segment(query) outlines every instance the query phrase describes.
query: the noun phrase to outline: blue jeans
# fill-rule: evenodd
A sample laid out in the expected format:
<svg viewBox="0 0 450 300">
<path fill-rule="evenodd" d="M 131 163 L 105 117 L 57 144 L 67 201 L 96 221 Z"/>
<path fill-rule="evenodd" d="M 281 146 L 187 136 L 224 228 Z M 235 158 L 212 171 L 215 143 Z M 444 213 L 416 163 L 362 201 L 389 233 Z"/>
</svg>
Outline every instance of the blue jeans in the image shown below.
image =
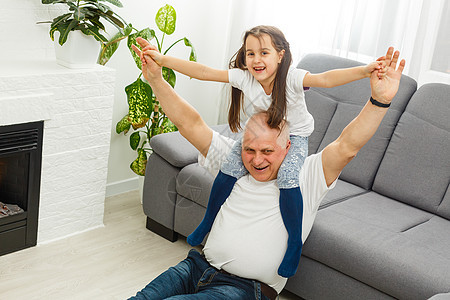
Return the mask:
<svg viewBox="0 0 450 300">
<path fill-rule="evenodd" d="M 164 299 L 202 299 L 206 300 L 215 299 L 249 299 L 268 300 L 268 298 L 261 293 L 261 284 L 257 281 L 221 273 L 207 262 L 198 251 L 193 249 L 189 251 L 187 258 L 174 267 L 170 268 L 151 282 L 143 289 L 130 299 L 145 299 L 149 300 Z"/>
</svg>

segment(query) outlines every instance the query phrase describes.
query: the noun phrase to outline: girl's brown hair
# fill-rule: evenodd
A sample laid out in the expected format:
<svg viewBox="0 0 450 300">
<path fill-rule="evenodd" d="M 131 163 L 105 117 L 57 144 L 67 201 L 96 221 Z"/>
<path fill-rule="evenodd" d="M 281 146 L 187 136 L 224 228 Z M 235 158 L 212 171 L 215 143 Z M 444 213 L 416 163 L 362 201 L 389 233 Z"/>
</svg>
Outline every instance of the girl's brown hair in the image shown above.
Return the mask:
<svg viewBox="0 0 450 300">
<path fill-rule="evenodd" d="M 278 28 L 271 26 L 266 26 L 262 25 L 253 28 L 244 33 L 243 44 L 239 50 L 234 55 L 231 59 L 229 64 L 229 68 L 238 68 L 243 70 L 247 70 L 245 61 L 246 53 L 245 43 L 248 36 L 251 35 L 260 38 L 265 34 L 271 38 L 272 44 L 277 52 L 284 50 L 284 54 L 280 64 L 279 63 L 274 83 L 272 93 L 272 101 L 268 111 L 268 124 L 270 128 L 277 128 L 285 117 L 286 113 L 287 100 L 286 97 L 286 83 L 287 75 L 292 59 L 289 45 L 283 33 Z M 232 86 L 231 101 L 228 117 L 228 122 L 230 127 L 233 132 L 237 132 L 241 129 L 240 122 L 240 112 L 243 101 L 243 95 L 242 91 Z"/>
</svg>

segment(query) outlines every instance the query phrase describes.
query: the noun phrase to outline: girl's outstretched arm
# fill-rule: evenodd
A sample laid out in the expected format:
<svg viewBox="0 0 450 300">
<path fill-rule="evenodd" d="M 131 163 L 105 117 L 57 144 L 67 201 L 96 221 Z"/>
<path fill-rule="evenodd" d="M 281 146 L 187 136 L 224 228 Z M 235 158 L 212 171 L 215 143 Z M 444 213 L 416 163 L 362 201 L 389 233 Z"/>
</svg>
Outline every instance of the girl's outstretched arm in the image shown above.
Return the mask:
<svg viewBox="0 0 450 300">
<path fill-rule="evenodd" d="M 137 42 L 141 45 L 145 45 L 142 51 L 144 55 L 149 55 L 154 61 L 160 65 L 174 70 L 192 78 L 206 81 L 210 81 L 223 82 L 228 83 L 228 70 L 218 70 L 196 62 L 185 60 L 170 56 L 161 54 L 156 48 L 156 47 L 150 44 L 145 40 L 141 38 L 137 38 Z"/>
<path fill-rule="evenodd" d="M 309 73 L 304 77 L 303 84 L 304 87 L 318 87 L 329 88 L 337 86 L 346 84 L 363 78 L 370 77 L 373 72 L 378 72 L 377 76 L 380 78 L 386 73 L 385 68 L 384 57 L 380 57 L 375 61 L 365 66 L 351 67 L 353 68 L 336 69 L 316 74 L 311 74 Z"/>
</svg>

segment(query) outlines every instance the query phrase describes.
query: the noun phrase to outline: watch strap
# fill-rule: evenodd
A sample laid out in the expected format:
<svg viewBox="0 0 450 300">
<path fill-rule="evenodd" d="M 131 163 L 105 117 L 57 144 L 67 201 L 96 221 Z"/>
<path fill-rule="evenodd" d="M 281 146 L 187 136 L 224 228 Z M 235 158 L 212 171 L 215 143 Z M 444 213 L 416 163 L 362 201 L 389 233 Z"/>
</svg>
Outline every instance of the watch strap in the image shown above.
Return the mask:
<svg viewBox="0 0 450 300">
<path fill-rule="evenodd" d="M 376 100 L 371 97 L 370 98 L 370 102 L 374 105 L 376 106 L 385 108 L 390 107 L 391 103 L 388 104 L 382 103 Z"/>
</svg>

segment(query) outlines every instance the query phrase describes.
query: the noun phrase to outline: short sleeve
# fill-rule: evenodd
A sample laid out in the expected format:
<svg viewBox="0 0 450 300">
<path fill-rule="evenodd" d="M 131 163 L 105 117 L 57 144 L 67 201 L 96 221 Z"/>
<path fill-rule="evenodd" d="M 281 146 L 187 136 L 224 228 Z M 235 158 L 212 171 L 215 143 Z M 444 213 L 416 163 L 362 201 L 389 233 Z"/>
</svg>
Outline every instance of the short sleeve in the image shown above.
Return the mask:
<svg viewBox="0 0 450 300">
<path fill-rule="evenodd" d="M 250 84 L 252 79 L 252 76 L 248 71 L 242 70 L 238 68 L 228 69 L 228 74 L 229 82 L 232 86 L 241 90 L 245 90 L 243 89 Z"/>
<path fill-rule="evenodd" d="M 312 210 L 317 210 L 321 202 L 329 190 L 333 189 L 335 187 L 337 179 L 328 187 L 325 178 L 323 170 L 322 159 L 322 152 L 308 156 L 305 161 L 300 172 L 299 180 L 300 186 L 301 192 L 302 190 L 303 201 L 308 203 L 307 207 L 308 207 Z"/>
<path fill-rule="evenodd" d="M 213 130 L 213 135 L 209 149 L 206 157 L 199 153 L 198 158 L 198 163 L 203 167 L 210 173 L 215 177 L 220 169 L 222 162 L 225 160 L 232 148 L 232 147 L 236 141 L 230 138 L 224 136 Z"/>
<path fill-rule="evenodd" d="M 303 82 L 305 75 L 310 72 L 305 70 L 296 68 L 291 68 L 288 74 L 287 82 L 290 87 L 297 93 L 303 93 L 304 88 L 303 86 Z"/>
</svg>

